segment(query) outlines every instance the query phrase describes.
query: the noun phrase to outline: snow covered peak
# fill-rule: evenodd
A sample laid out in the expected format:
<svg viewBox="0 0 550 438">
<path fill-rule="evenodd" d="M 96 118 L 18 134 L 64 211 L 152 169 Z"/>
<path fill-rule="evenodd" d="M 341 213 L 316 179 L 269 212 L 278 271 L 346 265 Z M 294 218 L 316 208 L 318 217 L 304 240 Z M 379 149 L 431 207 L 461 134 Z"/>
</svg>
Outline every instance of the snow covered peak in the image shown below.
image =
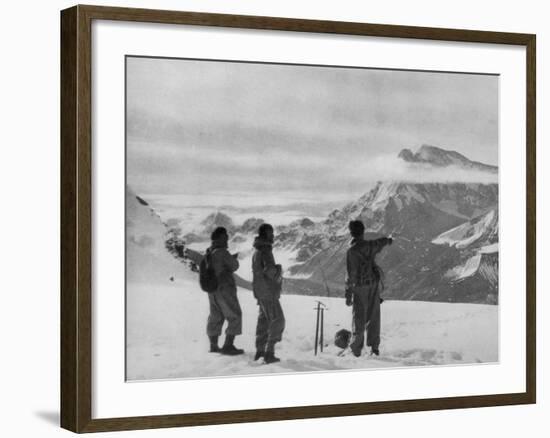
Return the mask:
<svg viewBox="0 0 550 438">
<path fill-rule="evenodd" d="M 407 162 L 414 163 L 428 164 L 437 167 L 444 167 L 453 166 L 465 169 L 469 169 L 491 173 L 498 173 L 498 167 L 474 161 L 455 151 L 447 150 L 434 146 L 423 144 L 415 154 L 409 149 L 404 149 L 399 152 L 398 157 Z"/>
<path fill-rule="evenodd" d="M 231 233 L 235 230 L 235 226 L 231 218 L 227 215 L 221 211 L 217 211 L 212 213 L 205 218 L 201 223 L 204 228 L 202 231 L 207 234 L 210 234 L 215 228 L 220 227 L 224 227 Z"/>
<path fill-rule="evenodd" d="M 485 214 L 447 231 L 436 237 L 432 242 L 435 244 L 446 244 L 460 249 L 472 247 L 482 247 L 484 252 L 490 252 L 496 242 L 498 242 L 498 227 L 499 221 L 497 208 L 494 208 Z"/>
<path fill-rule="evenodd" d="M 260 218 L 253 217 L 246 219 L 243 223 L 239 228 L 238 231 L 242 233 L 255 233 L 259 230 L 258 229 L 265 221 Z"/>
<path fill-rule="evenodd" d="M 498 203 L 498 184 L 462 183 L 418 183 L 395 181 L 383 181 L 378 183 L 370 190 L 355 201 L 338 210 L 333 211 L 322 224 L 325 228 L 321 230 L 335 236 L 347 236 L 348 232 L 347 226 L 349 221 L 357 219 L 362 220 L 367 230 L 379 233 L 398 232 L 417 237 L 424 236 L 431 240 L 443 232 L 461 224 L 466 221 L 485 213 Z"/>
<path fill-rule="evenodd" d="M 419 190 L 419 185 L 400 182 L 384 182 L 377 185 L 375 188 L 374 196 L 371 203 L 371 208 L 374 210 L 378 210 L 387 206 L 390 199 L 393 199 L 397 204 L 398 211 L 405 205 L 408 205 L 413 199 L 421 203 L 427 201 L 426 200 Z"/>
</svg>

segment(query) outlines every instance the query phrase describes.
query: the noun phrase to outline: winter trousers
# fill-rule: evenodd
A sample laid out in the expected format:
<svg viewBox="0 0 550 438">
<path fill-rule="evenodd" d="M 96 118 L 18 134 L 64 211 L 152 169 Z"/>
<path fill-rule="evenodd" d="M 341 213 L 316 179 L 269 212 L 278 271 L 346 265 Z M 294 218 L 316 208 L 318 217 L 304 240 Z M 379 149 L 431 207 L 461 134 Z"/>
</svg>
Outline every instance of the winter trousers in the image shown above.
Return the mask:
<svg viewBox="0 0 550 438">
<path fill-rule="evenodd" d="M 366 342 L 368 346 L 377 349 L 380 343 L 380 328 L 381 324 L 380 301 L 379 286 L 375 283 L 371 285 L 356 287 L 353 291 L 353 319 L 352 323 L 353 333 L 353 339 L 351 345 L 352 350 L 360 352 L 364 346 L 365 338 L 365 330 L 367 333 Z"/>
<path fill-rule="evenodd" d="M 217 336 L 221 335 L 223 325 L 226 319 L 228 323 L 225 334 L 234 336 L 242 334 L 242 311 L 237 296 L 236 289 L 229 289 L 227 288 L 208 294 L 209 302 L 209 314 L 207 324 L 207 336 Z"/>
<path fill-rule="evenodd" d="M 275 343 L 281 341 L 283 332 L 285 327 L 285 319 L 281 305 L 278 298 L 273 298 L 269 299 L 258 299 L 259 311 L 256 330 L 256 347 L 257 351 L 269 351 L 273 352 Z"/>
</svg>

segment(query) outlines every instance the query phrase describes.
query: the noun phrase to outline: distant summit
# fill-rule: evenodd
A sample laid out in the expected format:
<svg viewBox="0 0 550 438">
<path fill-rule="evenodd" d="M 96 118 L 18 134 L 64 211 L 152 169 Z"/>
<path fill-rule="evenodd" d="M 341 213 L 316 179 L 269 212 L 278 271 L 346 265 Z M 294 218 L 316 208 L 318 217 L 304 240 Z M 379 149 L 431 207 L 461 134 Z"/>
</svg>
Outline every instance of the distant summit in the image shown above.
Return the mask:
<svg viewBox="0 0 550 438">
<path fill-rule="evenodd" d="M 474 170 L 491 173 L 498 173 L 498 167 L 470 160 L 463 155 L 455 151 L 446 150 L 438 147 L 423 144 L 415 154 L 409 149 L 402 149 L 397 156 L 407 162 L 427 164 L 438 167 L 444 167 L 453 166 L 470 170 Z"/>
<path fill-rule="evenodd" d="M 289 224 L 290 227 L 295 227 L 310 228 L 316 225 L 315 224 L 311 219 L 310 219 L 306 217 L 305 218 L 299 219 L 294 221 Z"/>
<path fill-rule="evenodd" d="M 235 225 L 230 217 L 221 211 L 217 211 L 207 216 L 200 224 L 204 227 L 203 232 L 208 235 L 218 227 L 225 227 L 229 233 L 233 233 L 235 229 Z"/>
<path fill-rule="evenodd" d="M 257 232 L 259 227 L 264 223 L 264 220 L 259 218 L 251 217 L 244 221 L 243 224 L 237 229 L 242 233 L 255 233 Z"/>
</svg>

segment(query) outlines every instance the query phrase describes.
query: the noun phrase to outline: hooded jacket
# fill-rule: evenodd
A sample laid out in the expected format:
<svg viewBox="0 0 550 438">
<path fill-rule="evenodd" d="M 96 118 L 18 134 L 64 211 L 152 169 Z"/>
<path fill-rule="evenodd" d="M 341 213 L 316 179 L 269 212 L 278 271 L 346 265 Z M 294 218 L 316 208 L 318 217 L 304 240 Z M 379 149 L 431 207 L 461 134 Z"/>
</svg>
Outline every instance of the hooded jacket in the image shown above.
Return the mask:
<svg viewBox="0 0 550 438">
<path fill-rule="evenodd" d="M 239 261 L 229 253 L 226 239 L 221 239 L 212 241 L 211 247 L 207 249 L 207 253 L 211 254 L 212 265 L 218 280 L 218 291 L 236 291 L 236 286 L 233 274 L 239 267 Z"/>
<path fill-rule="evenodd" d="M 255 249 L 252 259 L 253 283 L 253 290 L 255 298 L 259 300 L 268 299 L 279 298 L 281 293 L 282 285 L 282 269 L 280 265 L 275 264 L 272 248 L 272 242 L 261 237 L 257 236 L 253 245 Z"/>
<path fill-rule="evenodd" d="M 385 237 L 373 240 L 366 240 L 362 237 L 358 237 L 353 239 L 346 255 L 346 264 L 347 268 L 346 283 L 346 289 L 377 283 L 381 280 L 381 270 L 376 264 L 375 259 L 376 255 L 382 250 L 384 246 L 391 244 L 392 239 Z"/>
</svg>

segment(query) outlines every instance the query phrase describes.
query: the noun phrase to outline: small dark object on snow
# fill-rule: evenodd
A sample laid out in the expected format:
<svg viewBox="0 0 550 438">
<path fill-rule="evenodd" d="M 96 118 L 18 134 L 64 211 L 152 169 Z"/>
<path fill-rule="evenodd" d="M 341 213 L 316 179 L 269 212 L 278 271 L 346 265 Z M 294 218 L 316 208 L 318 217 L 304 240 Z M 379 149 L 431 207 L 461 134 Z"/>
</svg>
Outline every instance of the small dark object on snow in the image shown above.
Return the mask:
<svg viewBox="0 0 550 438">
<path fill-rule="evenodd" d="M 351 339 L 351 333 L 350 331 L 345 329 L 340 329 L 335 335 L 335 337 L 334 342 L 337 347 L 344 349 L 348 347 Z"/>
<path fill-rule="evenodd" d="M 174 277 L 172 277 L 174 276 L 170 277 L 170 281 L 174 282 L 172 281 L 174 281 Z"/>
</svg>

